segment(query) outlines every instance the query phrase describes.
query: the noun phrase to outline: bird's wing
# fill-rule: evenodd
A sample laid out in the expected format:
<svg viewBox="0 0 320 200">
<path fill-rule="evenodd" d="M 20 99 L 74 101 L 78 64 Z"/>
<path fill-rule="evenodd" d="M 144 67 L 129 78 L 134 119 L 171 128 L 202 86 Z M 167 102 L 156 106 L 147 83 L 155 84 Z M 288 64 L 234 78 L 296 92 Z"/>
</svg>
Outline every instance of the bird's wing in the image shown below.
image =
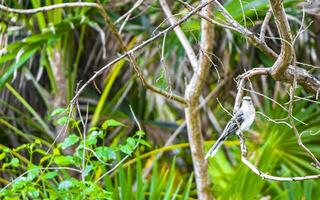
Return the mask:
<svg viewBox="0 0 320 200">
<path fill-rule="evenodd" d="M 240 109 L 239 111 L 235 113 L 235 114 L 231 119 L 226 126 L 224 130 L 225 135 L 227 135 L 237 132 L 235 131 L 240 128 L 238 127 L 243 123 L 244 119 L 243 117 L 243 113 Z"/>
</svg>

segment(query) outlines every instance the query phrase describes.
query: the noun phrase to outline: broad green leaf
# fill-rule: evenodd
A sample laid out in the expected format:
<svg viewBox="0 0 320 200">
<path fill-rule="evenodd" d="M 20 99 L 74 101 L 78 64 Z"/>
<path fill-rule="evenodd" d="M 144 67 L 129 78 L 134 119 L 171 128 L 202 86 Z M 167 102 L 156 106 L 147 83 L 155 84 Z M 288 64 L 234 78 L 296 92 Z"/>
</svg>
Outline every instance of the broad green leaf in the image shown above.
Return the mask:
<svg viewBox="0 0 320 200">
<path fill-rule="evenodd" d="M 60 150 L 58 148 L 54 148 L 53 151 L 53 155 L 60 155 Z"/>
<path fill-rule="evenodd" d="M 125 125 L 120 122 L 112 119 L 109 120 L 106 120 L 102 125 L 102 129 L 107 129 L 109 127 L 123 126 Z"/>
<path fill-rule="evenodd" d="M 69 165 L 74 164 L 74 161 L 72 156 L 58 156 L 54 158 L 54 162 L 58 165 Z"/>
<path fill-rule="evenodd" d="M 2 148 L 2 151 L 8 153 L 12 152 L 11 151 L 11 149 L 7 147 Z"/>
<path fill-rule="evenodd" d="M 88 136 L 86 140 L 86 145 L 95 145 L 97 142 L 97 137 L 99 137 L 103 135 L 104 133 L 103 131 L 99 130 L 95 130 L 91 132 Z"/>
<path fill-rule="evenodd" d="M 122 152 L 128 155 L 132 153 L 133 151 L 133 149 L 130 145 L 126 144 L 127 145 L 120 145 L 119 147 L 121 152 Z"/>
<path fill-rule="evenodd" d="M 63 108 L 59 108 L 55 109 L 53 112 L 52 110 L 51 117 L 52 117 L 65 112 L 67 110 Z"/>
<path fill-rule="evenodd" d="M 143 130 L 139 130 L 135 132 L 135 135 L 139 136 L 140 137 L 141 137 L 145 135 L 145 132 Z"/>
<path fill-rule="evenodd" d="M 61 144 L 61 148 L 64 149 L 65 149 L 73 145 L 79 141 L 79 137 L 73 134 L 71 135 L 69 135 Z"/>
<path fill-rule="evenodd" d="M 75 180 L 71 179 L 69 179 L 62 181 L 59 185 L 59 187 L 58 185 L 59 190 L 63 190 L 68 189 L 71 187 L 76 186 L 76 184 Z"/>
<path fill-rule="evenodd" d="M 68 116 L 65 116 L 60 118 L 56 121 L 57 126 L 58 125 L 65 125 L 66 124 L 68 120 Z"/>
<path fill-rule="evenodd" d="M 19 159 L 17 158 L 12 158 L 10 164 L 15 167 L 18 167 L 19 165 Z"/>
<path fill-rule="evenodd" d="M 27 180 L 31 181 L 36 177 L 38 176 L 41 171 L 41 168 L 37 166 L 33 165 L 32 165 L 28 167 L 28 171 Z"/>
<path fill-rule="evenodd" d="M 140 144 L 144 145 L 150 148 L 151 148 L 151 145 L 146 141 L 142 139 L 136 139 L 136 141 Z"/>
<path fill-rule="evenodd" d="M 57 176 L 59 174 L 55 171 L 51 171 L 53 172 L 48 172 L 43 175 L 42 178 L 42 179 L 47 180 L 51 179 Z"/>
<path fill-rule="evenodd" d="M 130 137 L 128 137 L 127 140 L 126 139 L 128 145 L 129 145 L 133 150 L 136 144 L 136 140 L 134 138 Z"/>
<path fill-rule="evenodd" d="M 26 186 L 29 182 L 26 177 L 21 177 L 19 178 L 15 181 L 13 182 L 12 186 L 14 190 L 18 190 Z"/>
<path fill-rule="evenodd" d="M 32 198 L 33 199 L 38 198 L 40 193 L 39 192 L 38 190 L 32 187 L 28 187 L 28 196 Z"/>
<path fill-rule="evenodd" d="M 83 175 L 86 176 L 95 168 L 94 165 L 86 165 L 84 172 L 83 170 Z"/>
<path fill-rule="evenodd" d="M 156 87 L 157 87 L 163 90 L 167 90 L 169 85 L 168 82 L 166 74 L 164 67 L 162 67 L 161 70 L 160 74 L 156 80 L 156 85 L 155 83 Z"/>
<path fill-rule="evenodd" d="M 116 159 L 116 157 L 115 153 L 113 149 L 108 147 L 103 146 L 101 147 L 97 147 L 95 150 L 95 152 L 99 158 L 105 161 Z"/>
</svg>

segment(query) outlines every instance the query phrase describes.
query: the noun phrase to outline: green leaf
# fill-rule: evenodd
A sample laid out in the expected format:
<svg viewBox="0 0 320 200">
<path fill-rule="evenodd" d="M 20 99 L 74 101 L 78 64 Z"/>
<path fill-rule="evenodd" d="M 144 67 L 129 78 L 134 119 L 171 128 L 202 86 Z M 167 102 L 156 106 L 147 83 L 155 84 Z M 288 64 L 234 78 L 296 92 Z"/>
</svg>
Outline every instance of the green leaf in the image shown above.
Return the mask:
<svg viewBox="0 0 320 200">
<path fill-rule="evenodd" d="M 71 187 L 76 186 L 76 184 L 75 180 L 69 179 L 63 181 L 59 184 L 58 188 L 61 190 L 67 189 Z"/>
<path fill-rule="evenodd" d="M 41 168 L 37 166 L 33 165 L 32 165 L 28 167 L 28 172 L 27 179 L 28 181 L 32 181 L 34 178 L 38 176 L 41 171 Z"/>
<path fill-rule="evenodd" d="M 21 177 L 19 178 L 15 181 L 14 181 L 12 185 L 14 190 L 18 190 L 26 186 L 26 185 L 29 181 L 28 182 L 26 177 Z"/>
<path fill-rule="evenodd" d="M 143 130 L 139 130 L 135 132 L 135 135 L 141 137 L 145 135 L 145 132 Z"/>
<path fill-rule="evenodd" d="M 54 158 L 54 162 L 58 165 L 69 165 L 74 164 L 74 161 L 72 156 L 58 156 Z"/>
<path fill-rule="evenodd" d="M 166 74 L 164 67 L 162 67 L 161 70 L 160 74 L 156 80 L 156 85 L 155 83 L 156 87 L 157 87 L 163 90 L 167 90 L 169 85 L 168 82 Z"/>
<path fill-rule="evenodd" d="M 0 88 L 2 88 L 9 79 L 14 73 L 17 70 L 32 56 L 35 54 L 38 48 L 35 48 L 28 51 L 25 53 L 18 59 L 5 70 L 3 74 L 0 75 Z"/>
<path fill-rule="evenodd" d="M 4 152 L 3 151 L 0 155 L 0 160 L 4 159 L 6 157 L 6 153 Z"/>
<path fill-rule="evenodd" d="M 140 144 L 144 145 L 150 148 L 151 148 L 151 145 L 146 141 L 142 139 L 136 139 L 136 141 Z"/>
<path fill-rule="evenodd" d="M 5 147 L 1 150 L 3 150 L 3 152 L 10 153 L 11 151 L 11 149 L 7 147 Z"/>
<path fill-rule="evenodd" d="M 129 145 L 120 145 L 119 147 L 121 152 L 122 152 L 128 155 L 132 153 L 133 152 L 133 148 Z"/>
<path fill-rule="evenodd" d="M 63 108 L 59 108 L 55 109 L 53 112 L 52 110 L 51 117 L 53 117 L 57 115 L 65 112 L 67 110 Z"/>
<path fill-rule="evenodd" d="M 34 144 L 42 145 L 41 144 L 41 140 L 37 139 L 35 139 Z"/>
<path fill-rule="evenodd" d="M 53 171 L 52 172 L 48 172 L 43 175 L 42 177 L 44 180 L 48 180 L 53 178 L 57 176 L 59 174 L 57 172 Z"/>
<path fill-rule="evenodd" d="M 79 141 L 79 137 L 73 134 L 71 135 L 69 135 L 61 144 L 61 148 L 64 149 L 65 149 L 73 145 Z"/>
<path fill-rule="evenodd" d="M 39 191 L 36 189 L 32 187 L 30 187 L 32 188 L 28 187 L 28 196 L 29 196 L 33 199 L 40 197 L 39 196 Z"/>
<path fill-rule="evenodd" d="M 128 137 L 127 140 L 126 139 L 128 145 L 129 145 L 133 150 L 136 144 L 136 140 L 134 138 L 130 137 Z"/>
<path fill-rule="evenodd" d="M 192 176 L 190 176 L 188 181 L 185 187 L 182 198 L 180 199 L 184 200 L 187 200 L 189 196 L 192 183 L 193 178 L 193 174 L 190 175 Z"/>
<path fill-rule="evenodd" d="M 86 145 L 95 145 L 97 142 L 97 137 L 102 136 L 104 132 L 101 130 L 95 130 L 91 132 L 91 135 L 90 133 L 86 141 Z"/>
<path fill-rule="evenodd" d="M 90 170 L 91 172 L 94 168 L 94 165 L 86 165 L 84 172 L 83 170 L 83 175 L 86 176 L 90 173 Z"/>
<path fill-rule="evenodd" d="M 104 147 L 99 147 L 95 149 L 95 151 L 98 157 L 105 161 L 116 159 L 116 156 L 114 150 L 112 148 L 103 146 Z"/>
<path fill-rule="evenodd" d="M 10 162 L 11 165 L 15 167 L 18 167 L 19 165 L 19 159 L 17 158 L 12 158 Z"/>
<path fill-rule="evenodd" d="M 66 124 L 68 120 L 68 116 L 65 116 L 60 118 L 56 121 L 56 125 L 65 125 Z"/>
<path fill-rule="evenodd" d="M 102 129 L 107 129 L 109 127 L 126 126 L 125 125 L 118 121 L 111 119 L 110 120 L 106 120 L 102 125 Z"/>
</svg>

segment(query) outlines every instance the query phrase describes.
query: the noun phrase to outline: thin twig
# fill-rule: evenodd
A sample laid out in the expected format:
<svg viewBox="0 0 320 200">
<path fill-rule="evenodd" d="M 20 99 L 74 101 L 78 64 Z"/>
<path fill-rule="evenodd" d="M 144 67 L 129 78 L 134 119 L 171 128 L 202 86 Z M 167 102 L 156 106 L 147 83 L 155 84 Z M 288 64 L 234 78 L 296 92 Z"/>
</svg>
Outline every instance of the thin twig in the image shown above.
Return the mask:
<svg viewBox="0 0 320 200">
<path fill-rule="evenodd" d="M 278 181 L 300 181 L 314 179 L 318 179 L 320 178 L 320 174 L 318 175 L 314 175 L 295 177 L 282 177 L 269 175 L 263 172 L 253 165 L 247 158 L 247 149 L 244 138 L 242 134 L 239 135 L 241 154 L 242 154 L 241 157 L 242 162 L 249 167 L 252 171 L 263 179 L 273 180 Z"/>
<path fill-rule="evenodd" d="M 188 57 L 192 67 L 194 71 L 197 69 L 198 65 L 198 60 L 196 55 L 190 43 L 185 35 L 179 26 L 178 26 L 174 28 L 174 30 L 186 53 Z M 159 0 L 161 6 L 171 25 L 174 25 L 176 22 L 176 20 L 172 14 L 169 6 L 166 0 Z"/>
<path fill-rule="evenodd" d="M 37 8 L 29 9 L 16 9 L 7 7 L 3 5 L 0 5 L 0 10 L 2 10 L 6 12 L 9 12 L 19 14 L 33 14 L 41 12 L 45 12 L 56 9 L 63 8 L 69 8 L 86 7 L 90 7 L 94 8 L 101 9 L 101 7 L 100 5 L 96 3 L 84 2 L 72 2 L 68 3 L 64 3 L 47 6 Z"/>
<path fill-rule="evenodd" d="M 270 20 L 272 16 L 272 10 L 270 7 L 267 12 L 263 22 L 261 26 L 260 35 L 259 39 L 264 43 L 265 43 L 265 37 L 266 29 Z"/>
<path fill-rule="evenodd" d="M 304 145 L 301 139 L 301 135 L 295 125 L 293 117 L 293 103 L 295 92 L 296 87 L 297 83 L 296 80 L 296 76 L 294 76 L 294 80 L 290 89 L 290 97 L 288 113 L 290 123 L 291 123 L 293 130 L 298 141 L 299 146 L 301 146 L 308 154 L 310 158 L 314 161 L 313 165 L 317 168 L 320 169 L 320 163 L 313 153 Z M 296 58 L 295 54 L 294 53 L 293 66 L 296 66 L 295 62 Z"/>
<path fill-rule="evenodd" d="M 86 166 L 85 167 L 86 150 L 85 152 L 86 148 L 86 136 L 87 132 L 88 120 L 89 109 L 89 105 L 87 103 L 86 110 L 86 116 L 85 121 L 83 127 L 83 147 L 82 164 L 82 179 L 83 183 L 85 180 L 85 176 L 84 174 Z"/>
<path fill-rule="evenodd" d="M 133 53 L 143 48 L 154 41 L 168 32 L 172 30 L 179 25 L 183 23 L 192 16 L 200 10 L 215 0 L 210 0 L 205 2 L 204 2 L 199 5 L 194 9 L 188 13 L 174 24 L 145 41 L 141 44 L 129 50 L 117 58 L 113 60 L 103 67 L 97 71 L 90 77 L 86 83 L 84 83 L 75 95 L 71 101 L 72 102 L 74 102 L 76 98 L 80 95 L 89 84 L 101 74 L 110 67 L 121 60 Z"/>
<path fill-rule="evenodd" d="M 130 10 L 120 17 L 114 22 L 115 25 L 120 22 L 120 21 L 124 19 L 127 20 L 128 16 L 130 16 L 134 10 L 140 6 L 143 2 L 145 0 L 140 0 L 136 1 L 136 2 Z"/>
</svg>

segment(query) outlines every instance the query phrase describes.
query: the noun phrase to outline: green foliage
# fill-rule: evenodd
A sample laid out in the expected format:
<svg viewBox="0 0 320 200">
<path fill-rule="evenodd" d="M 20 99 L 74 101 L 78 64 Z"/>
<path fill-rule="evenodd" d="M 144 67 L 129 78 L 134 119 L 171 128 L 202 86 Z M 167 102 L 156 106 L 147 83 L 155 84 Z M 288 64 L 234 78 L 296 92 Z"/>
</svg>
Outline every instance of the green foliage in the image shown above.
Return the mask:
<svg viewBox="0 0 320 200">
<path fill-rule="evenodd" d="M 166 169 L 160 177 L 158 173 L 153 173 L 153 178 L 149 181 L 143 178 L 141 161 L 139 159 L 135 168 L 136 174 L 131 172 L 131 166 L 128 167 L 127 171 L 120 165 L 114 178 L 109 177 L 108 168 L 120 161 L 119 160 L 122 151 L 125 155 L 131 155 L 139 144 L 150 146 L 143 138 L 146 134 L 141 130 L 135 132 L 132 137 L 128 137 L 124 143 L 117 146 L 105 146 L 101 144 L 110 129 L 116 127 L 124 127 L 125 125 L 118 121 L 110 119 L 104 122 L 101 128 L 95 126 L 89 130 L 86 141 L 84 141 L 84 135 L 80 133 L 80 135 L 70 134 L 64 141 L 60 143 L 51 151 L 43 152 L 42 148 L 42 143 L 38 140 L 28 144 L 24 144 L 16 148 L 11 149 L 2 145 L 0 149 L 1 150 L 2 170 L 7 171 L 11 174 L 10 170 L 21 168 L 27 170 L 23 173 L 14 179 L 5 187 L 0 192 L 1 199 L 27 199 L 25 198 L 37 199 L 120 199 L 119 196 L 126 195 L 127 199 L 131 198 L 131 194 L 136 193 L 136 199 L 145 199 L 149 196 L 154 196 L 161 200 L 163 195 L 167 199 L 173 197 L 174 180 L 176 179 L 175 172 L 175 162 L 172 163 L 171 169 Z M 152 192 L 146 193 L 150 184 L 154 186 L 159 184 L 163 185 Z M 62 154 L 63 151 L 70 148 L 74 149 L 74 153 L 68 155 Z M 80 128 L 75 120 L 70 120 L 75 130 L 79 130 Z M 19 154 L 25 151 L 29 151 L 29 159 L 26 159 Z M 135 191 L 134 186 L 132 181 L 136 181 L 138 189 Z M 180 187 L 176 189 L 175 196 L 181 192 Z M 98 181 L 100 176 L 104 176 L 103 182 Z M 62 113 L 62 110 L 52 112 L 55 114 Z M 41 153 L 40 157 L 34 153 Z M 164 187 L 166 182 L 168 182 L 168 186 Z M 126 179 L 130 180 L 129 184 Z M 37 158 L 35 161 L 33 157 Z"/>
</svg>

